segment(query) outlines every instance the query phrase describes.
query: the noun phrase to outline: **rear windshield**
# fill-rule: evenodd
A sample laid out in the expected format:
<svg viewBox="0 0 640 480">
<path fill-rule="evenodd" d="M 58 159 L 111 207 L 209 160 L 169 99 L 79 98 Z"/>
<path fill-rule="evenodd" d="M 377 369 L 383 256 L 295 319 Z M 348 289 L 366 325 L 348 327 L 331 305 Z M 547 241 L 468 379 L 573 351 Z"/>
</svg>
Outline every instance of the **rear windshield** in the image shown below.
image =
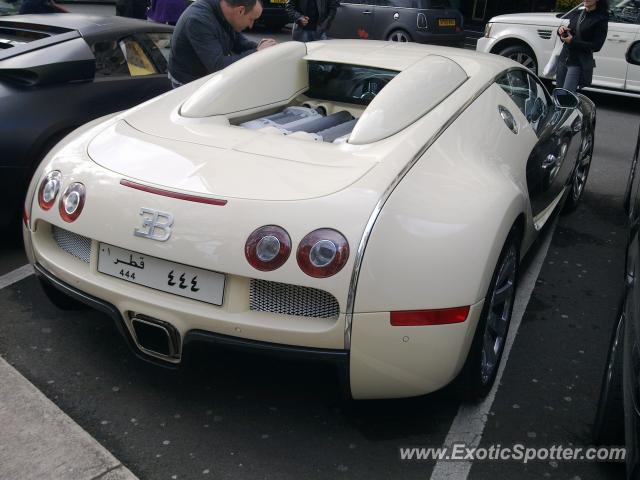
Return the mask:
<svg viewBox="0 0 640 480">
<path fill-rule="evenodd" d="M 4 25 L 0 24 L 0 50 L 10 48 L 14 46 L 28 43 L 55 35 L 61 33 L 71 31 L 67 29 L 45 26 L 37 25 L 31 25 L 23 24 L 19 26 L 9 25 Z"/>
<path fill-rule="evenodd" d="M 327 100 L 346 103 L 368 105 L 371 101 L 399 72 L 391 70 L 361 66 L 323 62 L 309 61 L 308 66 L 310 87 L 306 94 L 310 98 Z"/>
</svg>

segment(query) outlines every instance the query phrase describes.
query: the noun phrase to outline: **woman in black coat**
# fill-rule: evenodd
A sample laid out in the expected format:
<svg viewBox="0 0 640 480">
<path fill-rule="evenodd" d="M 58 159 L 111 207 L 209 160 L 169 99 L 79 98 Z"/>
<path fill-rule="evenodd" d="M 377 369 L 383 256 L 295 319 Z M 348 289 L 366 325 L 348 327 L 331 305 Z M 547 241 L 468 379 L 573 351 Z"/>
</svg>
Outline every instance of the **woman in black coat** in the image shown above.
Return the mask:
<svg viewBox="0 0 640 480">
<path fill-rule="evenodd" d="M 593 69 L 595 65 L 593 54 L 601 49 L 606 39 L 608 30 L 608 5 L 607 0 L 584 0 L 584 9 L 576 10 L 568 17 L 570 21 L 568 27 L 559 26 L 558 33 L 564 45 L 558 60 L 558 65 L 556 75 L 556 85 L 576 93 L 578 86 L 583 87 L 589 86 L 592 81 Z"/>
</svg>

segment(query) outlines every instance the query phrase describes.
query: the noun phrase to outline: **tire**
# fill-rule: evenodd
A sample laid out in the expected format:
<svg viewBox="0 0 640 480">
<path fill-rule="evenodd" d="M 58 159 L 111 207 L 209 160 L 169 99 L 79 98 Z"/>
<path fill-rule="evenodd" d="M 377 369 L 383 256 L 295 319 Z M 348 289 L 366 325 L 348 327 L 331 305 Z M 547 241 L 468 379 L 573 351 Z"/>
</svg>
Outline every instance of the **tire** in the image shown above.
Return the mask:
<svg viewBox="0 0 640 480">
<path fill-rule="evenodd" d="M 461 371 L 454 383 L 456 395 L 463 401 L 476 401 L 485 397 L 489 392 L 495 380 L 506 341 L 509 326 L 511 319 L 516 290 L 519 259 L 518 236 L 516 230 L 512 230 L 503 248 L 492 277 L 481 314 L 467 358 Z"/>
<path fill-rule="evenodd" d="M 601 387 L 599 400 L 593 428 L 593 440 L 596 445 L 623 445 L 625 440 L 624 427 L 623 380 L 623 357 L 624 319 L 621 306 L 611 340 Z"/>
<path fill-rule="evenodd" d="M 562 212 L 567 213 L 573 212 L 577 207 L 583 195 L 588 177 L 593 153 L 594 143 L 594 133 L 591 129 L 584 138 L 580 148 L 578 163 L 572 175 L 570 185 L 570 191 L 563 207 Z"/>
<path fill-rule="evenodd" d="M 47 298 L 59 309 L 65 311 L 75 311 L 84 310 L 88 308 L 86 305 L 65 294 L 51 285 L 47 282 L 41 279 L 40 281 L 41 286 Z"/>
<path fill-rule="evenodd" d="M 410 42 L 412 42 L 412 39 L 409 33 L 404 30 L 400 29 L 399 29 L 392 31 L 387 37 L 387 41 L 391 41 L 403 43 Z"/>
<path fill-rule="evenodd" d="M 513 45 L 496 52 L 500 55 L 511 59 L 521 64 L 530 69 L 536 76 L 538 72 L 538 66 L 536 57 L 532 50 L 525 45 Z"/>
</svg>

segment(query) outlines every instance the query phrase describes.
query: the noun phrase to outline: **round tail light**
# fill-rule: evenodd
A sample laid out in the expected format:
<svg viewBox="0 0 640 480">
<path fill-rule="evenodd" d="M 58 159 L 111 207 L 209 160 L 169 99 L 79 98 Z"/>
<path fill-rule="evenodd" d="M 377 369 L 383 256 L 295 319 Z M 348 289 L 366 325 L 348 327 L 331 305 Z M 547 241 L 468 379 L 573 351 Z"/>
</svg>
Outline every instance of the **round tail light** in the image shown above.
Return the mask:
<svg viewBox="0 0 640 480">
<path fill-rule="evenodd" d="M 53 206 L 55 202 L 60 189 L 62 176 L 60 171 L 53 171 L 48 173 L 42 181 L 38 193 L 38 202 L 41 209 L 48 210 Z"/>
<path fill-rule="evenodd" d="M 59 212 L 63 220 L 67 222 L 72 222 L 76 220 L 81 213 L 85 202 L 85 186 L 81 183 L 76 182 L 68 186 L 60 200 L 59 205 Z"/>
<path fill-rule="evenodd" d="M 347 261 L 349 256 L 349 246 L 345 237 L 337 231 L 332 229 L 320 229 L 312 232 L 305 236 L 300 243 L 297 252 L 297 259 L 299 267 L 308 275 L 317 278 L 323 278 L 331 276 L 337 273 L 343 268 Z"/>
<path fill-rule="evenodd" d="M 252 232 L 245 244 L 245 255 L 249 263 L 255 268 L 261 271 L 271 271 L 276 269 L 283 265 L 289 257 L 291 250 L 291 241 L 289 235 L 283 228 L 273 225 L 268 225 L 259 228 Z"/>
</svg>

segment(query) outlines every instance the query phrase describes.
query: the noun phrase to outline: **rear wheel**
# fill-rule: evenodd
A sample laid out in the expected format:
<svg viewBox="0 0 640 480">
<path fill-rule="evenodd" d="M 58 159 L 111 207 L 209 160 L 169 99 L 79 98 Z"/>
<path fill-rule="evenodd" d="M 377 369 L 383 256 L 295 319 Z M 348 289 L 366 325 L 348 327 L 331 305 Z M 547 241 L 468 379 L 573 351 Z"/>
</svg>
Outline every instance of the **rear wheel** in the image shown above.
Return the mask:
<svg viewBox="0 0 640 480">
<path fill-rule="evenodd" d="M 581 145 L 578 162 L 574 171 L 571 181 L 571 190 L 563 208 L 563 213 L 568 213 L 574 211 L 577 207 L 583 195 L 590 168 L 594 144 L 594 138 L 593 131 L 590 131 L 584 138 Z"/>
<path fill-rule="evenodd" d="M 389 34 L 387 38 L 388 41 L 400 42 L 402 43 L 407 42 L 411 42 L 412 40 L 410 34 L 403 30 L 395 30 Z"/>
<path fill-rule="evenodd" d="M 466 400 L 475 400 L 485 397 L 489 392 L 495 380 L 506 341 L 514 303 L 519 259 L 519 252 L 517 244 L 517 236 L 514 230 L 509 237 L 502 251 L 494 271 L 474 337 L 467 359 L 460 374 L 456 380 L 456 389 L 460 397 Z"/>
<path fill-rule="evenodd" d="M 531 70 L 534 74 L 538 74 L 538 67 L 536 57 L 532 50 L 525 45 L 513 45 L 496 52 L 500 55 L 511 59 L 523 65 Z"/>
</svg>

